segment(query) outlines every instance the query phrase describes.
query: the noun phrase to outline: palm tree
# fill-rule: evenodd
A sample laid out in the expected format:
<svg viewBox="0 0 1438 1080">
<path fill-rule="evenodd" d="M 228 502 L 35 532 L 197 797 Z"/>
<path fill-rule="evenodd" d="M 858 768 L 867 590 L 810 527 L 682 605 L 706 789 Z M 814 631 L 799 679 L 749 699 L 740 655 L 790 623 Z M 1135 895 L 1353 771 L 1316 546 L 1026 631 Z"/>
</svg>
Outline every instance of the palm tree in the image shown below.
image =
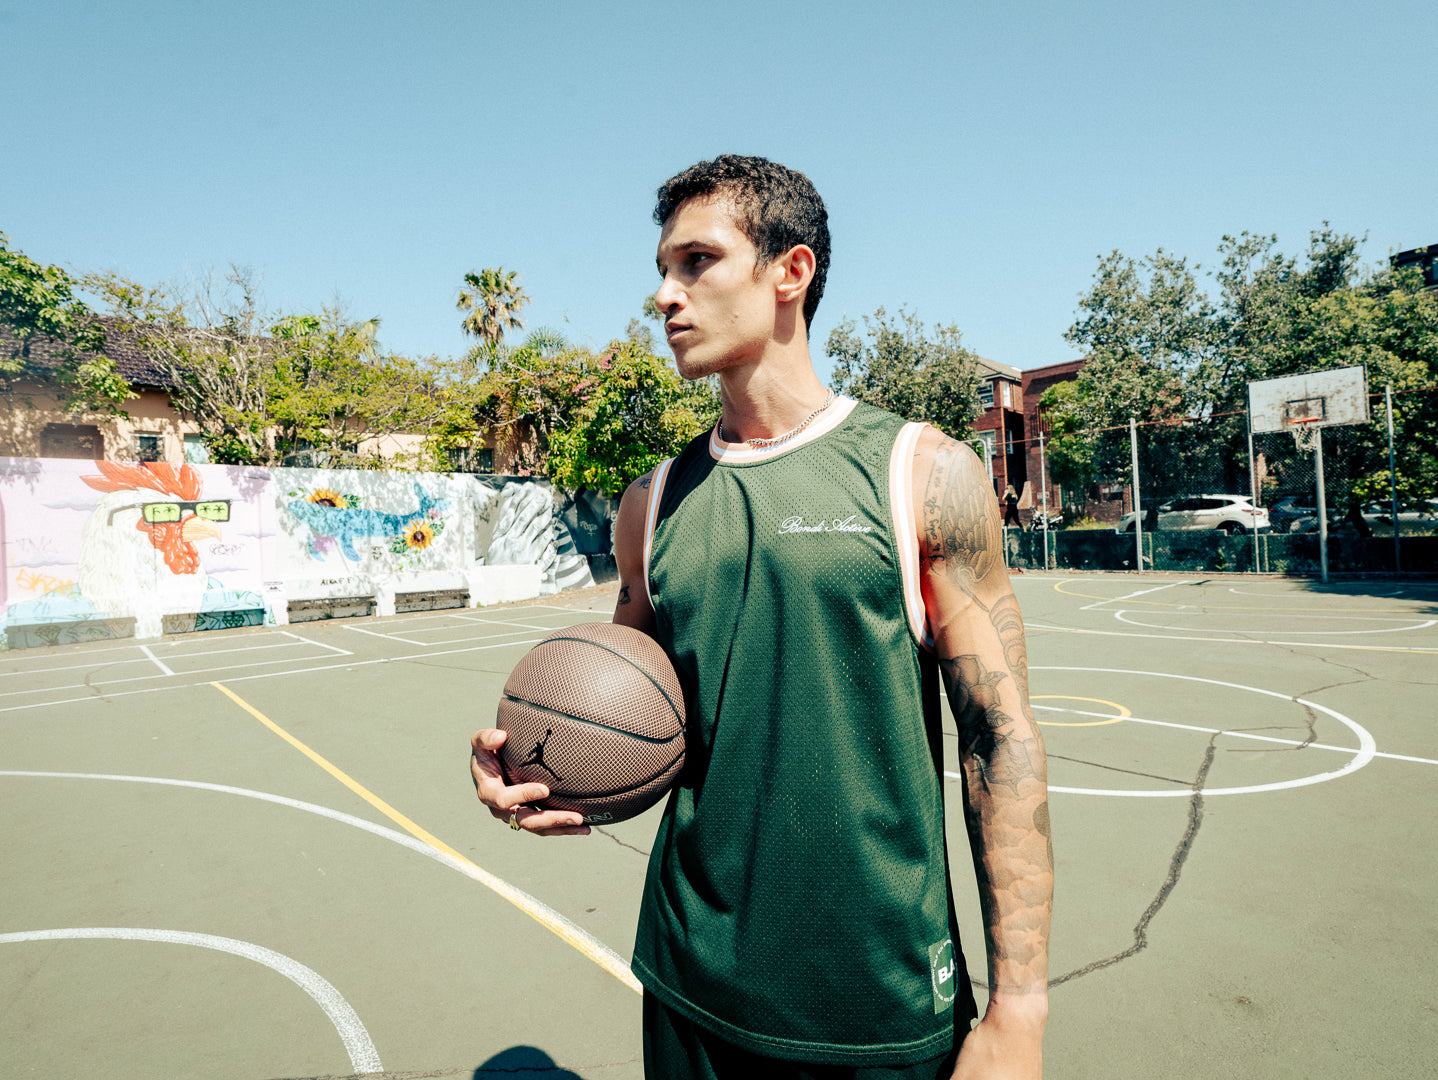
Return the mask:
<svg viewBox="0 0 1438 1080">
<path fill-rule="evenodd" d="M 518 272 L 507 272 L 501 267 L 484 269 L 478 274 L 471 272 L 464 274 L 456 309 L 467 312 L 462 324 L 464 332 L 479 338 L 482 344 L 498 346 L 507 330 L 524 328 L 519 312 L 529 301 L 518 282 Z"/>
</svg>

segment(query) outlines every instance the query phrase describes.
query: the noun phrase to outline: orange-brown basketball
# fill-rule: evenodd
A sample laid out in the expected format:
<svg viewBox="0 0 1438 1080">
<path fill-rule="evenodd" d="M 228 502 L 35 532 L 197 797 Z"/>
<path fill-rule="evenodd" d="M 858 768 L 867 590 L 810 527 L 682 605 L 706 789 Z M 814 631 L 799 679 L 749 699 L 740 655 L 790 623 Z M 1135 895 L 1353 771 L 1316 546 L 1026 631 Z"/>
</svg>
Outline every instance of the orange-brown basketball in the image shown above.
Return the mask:
<svg viewBox="0 0 1438 1080">
<path fill-rule="evenodd" d="M 508 734 L 498 756 L 511 783 L 543 782 L 552 794 L 540 807 L 580 812 L 588 824 L 606 824 L 632 818 L 656 803 L 672 785 L 682 768 L 685 749 L 685 713 L 681 686 L 667 655 L 653 639 L 638 630 L 611 623 L 584 623 L 551 634 L 526 654 L 512 671 L 499 704 L 496 725 Z"/>
</svg>

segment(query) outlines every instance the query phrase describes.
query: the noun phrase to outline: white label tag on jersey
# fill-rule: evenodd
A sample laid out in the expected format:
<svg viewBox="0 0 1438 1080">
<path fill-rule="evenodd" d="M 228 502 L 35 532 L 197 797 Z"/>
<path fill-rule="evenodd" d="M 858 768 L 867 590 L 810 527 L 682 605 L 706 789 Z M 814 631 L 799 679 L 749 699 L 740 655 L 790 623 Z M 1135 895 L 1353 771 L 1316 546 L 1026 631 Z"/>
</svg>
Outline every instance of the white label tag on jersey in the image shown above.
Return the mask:
<svg viewBox="0 0 1438 1080">
<path fill-rule="evenodd" d="M 957 980 L 958 976 L 955 950 L 951 938 L 946 939 L 929 947 L 931 978 L 935 1015 L 952 1007 L 957 991 Z"/>
</svg>

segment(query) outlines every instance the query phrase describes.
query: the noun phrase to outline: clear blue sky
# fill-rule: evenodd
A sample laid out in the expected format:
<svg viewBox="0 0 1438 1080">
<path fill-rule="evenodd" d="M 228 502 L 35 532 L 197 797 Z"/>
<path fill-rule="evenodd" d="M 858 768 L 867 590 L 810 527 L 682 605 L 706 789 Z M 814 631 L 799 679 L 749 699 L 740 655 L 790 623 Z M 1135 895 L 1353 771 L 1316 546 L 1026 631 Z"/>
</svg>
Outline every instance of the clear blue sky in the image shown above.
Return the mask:
<svg viewBox="0 0 1438 1080">
<path fill-rule="evenodd" d="M 810 340 L 824 376 L 823 342 L 840 319 L 907 305 L 927 323 L 955 322 L 974 351 L 1022 369 L 1076 356 L 1062 338 L 1102 252 L 1144 255 L 1161 246 L 1209 265 L 1223 233 L 1272 232 L 1296 255 L 1321 223 L 1366 237 L 1365 262 L 1438 240 L 1438 141 L 1431 62 L 1437 20 L 1432 1 L 1135 3 L 667 3 L 249 0 L 244 3 L 0 0 L 0 230 L 31 257 L 79 272 L 111 270 L 150 283 L 233 262 L 259 270 L 270 306 L 312 310 L 339 297 L 355 317 L 382 317 L 381 345 L 408 355 L 458 355 L 466 346 L 453 301 L 463 272 L 498 265 L 521 273 L 530 327 L 550 326 L 595 347 L 620 334 L 655 287 L 653 189 L 692 161 L 724 152 L 762 153 L 808 173 L 826 199 L 834 235 L 834 268 Z"/>
</svg>

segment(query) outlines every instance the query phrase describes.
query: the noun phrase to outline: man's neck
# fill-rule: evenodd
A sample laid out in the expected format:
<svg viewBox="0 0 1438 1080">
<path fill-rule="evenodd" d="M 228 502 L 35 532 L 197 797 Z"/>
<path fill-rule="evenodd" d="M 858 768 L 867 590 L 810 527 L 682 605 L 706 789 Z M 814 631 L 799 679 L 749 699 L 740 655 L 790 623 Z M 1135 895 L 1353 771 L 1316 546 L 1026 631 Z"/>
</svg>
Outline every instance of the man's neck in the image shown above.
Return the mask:
<svg viewBox="0 0 1438 1080">
<path fill-rule="evenodd" d="M 801 349 L 783 349 L 769 354 L 758 363 L 725 369 L 720 374 L 724 437 L 730 441 L 777 438 L 792 430 L 823 404 L 828 393 L 815 372 L 806 345 Z"/>
</svg>

